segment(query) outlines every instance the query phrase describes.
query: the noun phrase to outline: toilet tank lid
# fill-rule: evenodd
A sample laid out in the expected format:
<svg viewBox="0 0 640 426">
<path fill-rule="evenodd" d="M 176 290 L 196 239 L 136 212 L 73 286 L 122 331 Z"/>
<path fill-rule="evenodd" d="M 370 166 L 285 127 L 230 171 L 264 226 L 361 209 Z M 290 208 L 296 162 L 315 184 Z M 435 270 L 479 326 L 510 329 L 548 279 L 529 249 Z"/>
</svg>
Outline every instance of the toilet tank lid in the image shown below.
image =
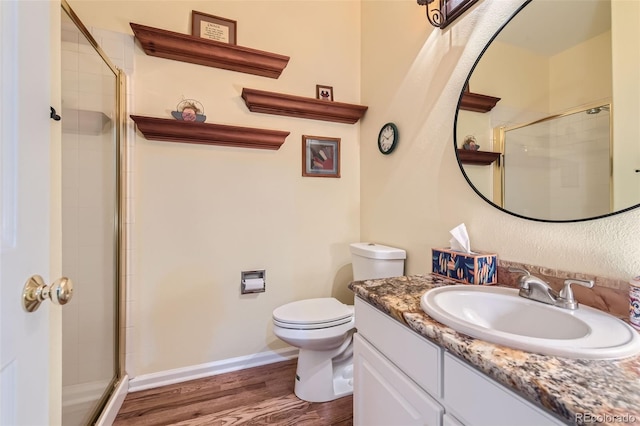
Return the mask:
<svg viewBox="0 0 640 426">
<path fill-rule="evenodd" d="M 351 253 L 363 257 L 374 259 L 406 259 L 406 251 L 401 249 L 374 243 L 361 242 L 359 243 L 354 243 L 350 244 Z"/>
</svg>

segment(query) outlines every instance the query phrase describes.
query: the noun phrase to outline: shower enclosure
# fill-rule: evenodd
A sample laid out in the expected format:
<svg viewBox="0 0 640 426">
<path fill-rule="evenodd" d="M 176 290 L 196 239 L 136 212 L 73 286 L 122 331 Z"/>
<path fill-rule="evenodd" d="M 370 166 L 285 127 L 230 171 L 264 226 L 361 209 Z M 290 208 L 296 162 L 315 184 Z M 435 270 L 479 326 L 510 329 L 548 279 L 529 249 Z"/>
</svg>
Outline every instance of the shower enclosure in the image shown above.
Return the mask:
<svg viewBox="0 0 640 426">
<path fill-rule="evenodd" d="M 123 115 L 123 75 L 110 61 L 68 5 L 63 0 L 61 18 L 62 109 L 60 113 L 62 125 L 62 272 L 74 280 L 74 300 L 63 311 L 62 356 L 63 362 L 62 419 L 65 426 L 92 424 L 98 417 L 123 372 L 119 346 L 120 227 L 119 178 L 120 151 Z"/>
<path fill-rule="evenodd" d="M 611 104 L 603 104 L 548 117 L 529 123 L 501 129 L 499 144 L 502 148 L 503 158 L 501 170 L 502 188 L 502 206 L 509 211 L 516 211 L 528 217 L 552 217 L 558 220 L 605 215 L 612 211 L 612 147 Z"/>
</svg>

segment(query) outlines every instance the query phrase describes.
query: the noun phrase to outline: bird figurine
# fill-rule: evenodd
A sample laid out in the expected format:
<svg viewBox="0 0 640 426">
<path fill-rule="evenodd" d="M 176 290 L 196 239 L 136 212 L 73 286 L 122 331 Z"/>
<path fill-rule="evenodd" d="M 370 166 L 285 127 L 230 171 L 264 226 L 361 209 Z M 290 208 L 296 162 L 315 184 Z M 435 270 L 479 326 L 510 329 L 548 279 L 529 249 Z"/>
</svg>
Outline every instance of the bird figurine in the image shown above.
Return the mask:
<svg viewBox="0 0 640 426">
<path fill-rule="evenodd" d="M 183 121 L 198 122 L 203 122 L 206 120 L 206 116 L 203 114 L 204 110 L 203 106 L 199 101 L 192 99 L 185 99 L 178 104 L 176 110 L 171 112 L 171 114 L 175 119 Z"/>
<path fill-rule="evenodd" d="M 480 146 L 477 142 L 475 137 L 471 135 L 469 135 L 465 137 L 463 145 L 463 149 L 468 150 L 475 151 L 479 150 Z"/>
</svg>

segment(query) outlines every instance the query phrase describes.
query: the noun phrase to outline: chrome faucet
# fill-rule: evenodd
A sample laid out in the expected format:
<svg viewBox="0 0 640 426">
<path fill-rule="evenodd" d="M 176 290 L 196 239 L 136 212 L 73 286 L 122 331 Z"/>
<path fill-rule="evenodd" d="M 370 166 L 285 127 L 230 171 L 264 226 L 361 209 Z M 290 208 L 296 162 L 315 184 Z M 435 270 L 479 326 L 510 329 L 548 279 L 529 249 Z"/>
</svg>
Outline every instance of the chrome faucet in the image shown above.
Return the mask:
<svg viewBox="0 0 640 426">
<path fill-rule="evenodd" d="M 577 309 L 579 305 L 575 299 L 571 285 L 576 284 L 589 288 L 593 287 L 594 283 L 592 280 L 568 279 L 564 281 L 564 287 L 559 293 L 552 289 L 548 283 L 537 277 L 530 274 L 527 270 L 519 268 L 509 268 L 509 272 L 518 272 L 523 275 L 519 278 L 519 296 L 562 308 L 573 310 Z"/>
</svg>

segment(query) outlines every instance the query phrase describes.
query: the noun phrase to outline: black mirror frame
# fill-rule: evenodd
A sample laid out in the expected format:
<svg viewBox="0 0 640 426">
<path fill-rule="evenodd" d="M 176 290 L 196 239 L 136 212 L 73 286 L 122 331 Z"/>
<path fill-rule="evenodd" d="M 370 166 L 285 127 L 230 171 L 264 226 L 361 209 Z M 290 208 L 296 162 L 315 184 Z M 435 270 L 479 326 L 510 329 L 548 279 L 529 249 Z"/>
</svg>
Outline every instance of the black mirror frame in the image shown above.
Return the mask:
<svg viewBox="0 0 640 426">
<path fill-rule="evenodd" d="M 523 10 L 532 0 L 528 0 L 520 6 L 498 30 L 491 38 L 483 49 L 471 68 L 462 88 L 455 113 L 453 132 L 453 147 L 459 167 L 466 181 L 476 194 L 490 205 L 503 212 L 516 217 L 532 221 L 547 223 L 573 223 L 582 222 L 604 218 L 630 211 L 640 207 L 640 203 L 620 210 L 601 215 L 585 218 L 557 220 L 533 218 L 512 212 L 496 204 L 479 191 L 472 182 L 466 173 L 462 162 L 458 153 L 457 128 L 458 115 L 465 90 L 469 85 L 471 77 L 476 67 L 488 48 L 507 25 L 511 22 L 513 18 Z M 473 2 L 477 0 L 469 0 Z"/>
</svg>

